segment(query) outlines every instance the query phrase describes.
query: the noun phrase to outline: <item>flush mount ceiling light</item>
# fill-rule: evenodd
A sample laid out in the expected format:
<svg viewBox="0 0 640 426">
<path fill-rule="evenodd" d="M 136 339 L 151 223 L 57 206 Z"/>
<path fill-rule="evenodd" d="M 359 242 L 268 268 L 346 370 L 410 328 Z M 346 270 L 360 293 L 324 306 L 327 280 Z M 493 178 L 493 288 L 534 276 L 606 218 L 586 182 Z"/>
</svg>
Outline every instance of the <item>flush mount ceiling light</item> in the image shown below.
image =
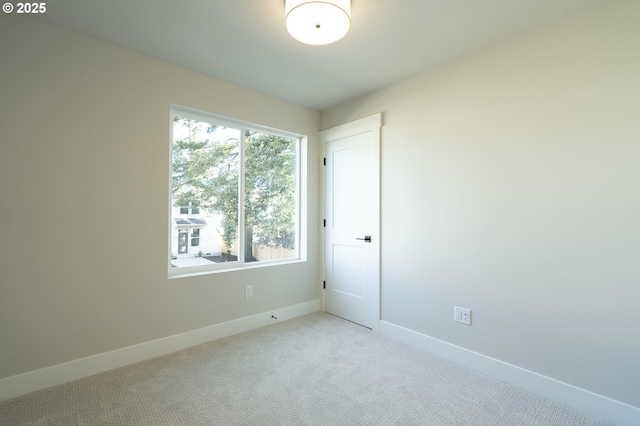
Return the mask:
<svg viewBox="0 0 640 426">
<path fill-rule="evenodd" d="M 320 1 L 298 0 L 285 0 L 285 6 L 286 26 L 289 33 L 297 40 L 310 45 L 322 45 L 332 43 L 342 38 L 348 32 L 350 24 L 350 18 L 351 0 L 328 0 Z"/>
</svg>

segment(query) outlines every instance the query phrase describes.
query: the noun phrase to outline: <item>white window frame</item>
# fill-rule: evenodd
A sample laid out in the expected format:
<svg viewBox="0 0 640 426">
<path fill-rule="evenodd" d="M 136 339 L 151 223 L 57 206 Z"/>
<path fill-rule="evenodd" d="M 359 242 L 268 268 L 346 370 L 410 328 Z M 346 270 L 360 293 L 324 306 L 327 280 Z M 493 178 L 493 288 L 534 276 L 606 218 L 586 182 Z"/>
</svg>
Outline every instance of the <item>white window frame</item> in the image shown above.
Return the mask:
<svg viewBox="0 0 640 426">
<path fill-rule="evenodd" d="M 267 267 L 286 264 L 306 262 L 307 256 L 307 136 L 219 115 L 176 105 L 170 106 L 169 163 L 168 210 L 168 230 L 167 265 L 169 278 L 176 278 L 215 273 Z M 244 132 L 246 128 L 279 136 L 298 139 L 297 149 L 296 176 L 297 207 L 295 220 L 296 226 L 296 242 L 297 256 L 294 258 L 279 260 L 280 259 L 245 262 L 244 255 L 245 218 L 244 213 L 244 165 L 242 160 L 240 169 L 238 203 L 238 227 L 238 261 L 232 262 L 212 263 L 208 265 L 175 268 L 171 266 L 172 257 L 171 250 L 171 244 L 173 221 L 172 215 L 173 201 L 172 187 L 173 181 L 173 120 L 175 116 L 208 122 L 241 130 L 241 159 L 244 160 Z M 189 232 L 188 245 L 192 240 Z"/>
</svg>

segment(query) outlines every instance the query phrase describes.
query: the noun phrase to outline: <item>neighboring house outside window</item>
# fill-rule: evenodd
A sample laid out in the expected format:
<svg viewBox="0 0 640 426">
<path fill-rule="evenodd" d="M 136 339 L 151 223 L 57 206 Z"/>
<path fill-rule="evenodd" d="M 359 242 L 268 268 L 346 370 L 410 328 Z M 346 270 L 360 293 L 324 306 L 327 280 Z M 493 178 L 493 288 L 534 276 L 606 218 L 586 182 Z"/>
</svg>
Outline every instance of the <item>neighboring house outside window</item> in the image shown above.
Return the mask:
<svg viewBox="0 0 640 426">
<path fill-rule="evenodd" d="M 212 256 L 221 254 L 222 250 L 222 240 L 220 235 L 215 229 L 208 227 L 208 223 L 215 223 L 217 219 L 215 215 L 211 215 L 201 214 L 199 207 L 187 206 L 175 207 L 172 210 L 173 223 L 171 241 L 172 239 L 172 259 L 178 259 L 188 257 Z"/>
</svg>

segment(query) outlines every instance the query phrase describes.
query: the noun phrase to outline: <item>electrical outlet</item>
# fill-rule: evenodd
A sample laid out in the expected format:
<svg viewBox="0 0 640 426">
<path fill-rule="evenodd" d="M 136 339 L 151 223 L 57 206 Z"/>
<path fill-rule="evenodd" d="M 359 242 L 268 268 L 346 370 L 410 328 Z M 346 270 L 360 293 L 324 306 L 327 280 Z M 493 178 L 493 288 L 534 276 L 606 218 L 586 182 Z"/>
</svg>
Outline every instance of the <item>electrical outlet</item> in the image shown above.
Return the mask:
<svg viewBox="0 0 640 426">
<path fill-rule="evenodd" d="M 467 308 L 464 308 L 456 306 L 454 308 L 454 321 L 464 324 L 471 326 L 471 310 Z"/>
<path fill-rule="evenodd" d="M 247 285 L 245 288 L 245 297 L 248 298 L 252 297 L 253 295 L 253 286 L 251 285 Z"/>
</svg>

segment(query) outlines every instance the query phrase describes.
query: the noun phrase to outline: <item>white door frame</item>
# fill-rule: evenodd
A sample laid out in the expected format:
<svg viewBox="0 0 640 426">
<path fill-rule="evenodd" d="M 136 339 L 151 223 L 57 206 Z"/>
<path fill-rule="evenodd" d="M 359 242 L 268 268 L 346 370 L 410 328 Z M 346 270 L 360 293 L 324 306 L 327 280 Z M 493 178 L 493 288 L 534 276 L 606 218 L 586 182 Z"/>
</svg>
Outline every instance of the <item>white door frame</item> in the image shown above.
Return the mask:
<svg viewBox="0 0 640 426">
<path fill-rule="evenodd" d="M 375 305 L 375 317 L 371 325 L 372 331 L 379 332 L 379 325 L 381 317 L 380 294 L 380 212 L 380 130 L 382 123 L 382 114 L 378 113 L 336 127 L 321 131 L 319 137 L 325 158 L 327 150 L 327 144 L 331 142 L 370 132 L 375 141 L 375 147 L 373 155 L 376 165 L 374 175 L 371 184 L 375 186 L 373 193 L 373 199 L 371 203 L 371 209 L 374 226 L 370 232 L 374 243 L 372 248 L 376 249 L 375 260 L 372 267 L 373 271 L 371 285 L 372 292 L 371 303 Z M 324 282 L 326 277 L 326 246 L 325 232 L 322 232 L 322 276 Z M 326 169 L 322 168 L 322 174 L 323 190 L 322 217 L 326 219 Z M 325 298 L 323 292 L 322 308 L 325 312 Z"/>
</svg>

